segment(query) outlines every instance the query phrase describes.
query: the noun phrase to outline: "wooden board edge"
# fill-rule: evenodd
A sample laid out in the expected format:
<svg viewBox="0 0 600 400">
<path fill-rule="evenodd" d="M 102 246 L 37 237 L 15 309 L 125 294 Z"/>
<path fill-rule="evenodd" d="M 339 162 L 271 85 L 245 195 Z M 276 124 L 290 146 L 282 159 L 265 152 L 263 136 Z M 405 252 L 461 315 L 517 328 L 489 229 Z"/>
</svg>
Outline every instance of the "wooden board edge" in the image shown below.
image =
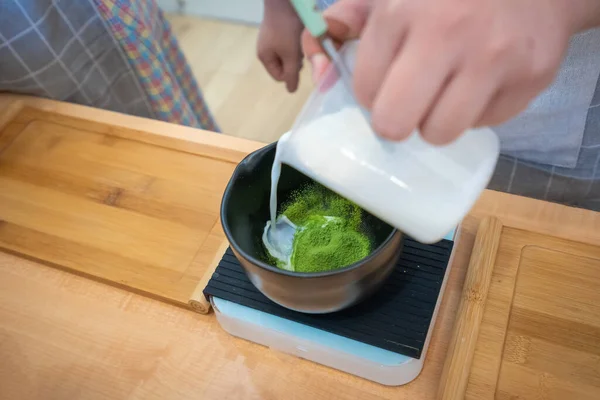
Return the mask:
<svg viewBox="0 0 600 400">
<path fill-rule="evenodd" d="M 504 226 L 533 232 L 588 244 L 595 245 L 600 241 L 600 213 L 589 210 L 512 194 L 490 190 L 485 190 L 481 195 L 478 201 L 469 213 L 471 217 L 482 218 L 492 215 L 501 220 Z"/>
<path fill-rule="evenodd" d="M 480 223 L 475 240 L 453 330 L 438 390 L 437 398 L 441 400 L 462 400 L 465 394 L 480 327 L 484 312 L 487 295 L 490 285 L 503 226 L 499 219 L 492 217 L 486 217 Z"/>
<path fill-rule="evenodd" d="M 177 150 L 186 150 L 181 146 L 185 145 L 188 149 L 200 146 L 212 148 L 231 155 L 228 160 L 234 162 L 238 162 L 248 154 L 265 146 L 266 144 L 246 139 L 163 121 L 141 117 L 65 102 L 19 95 L 0 94 L 0 104 L 20 104 L 19 110 L 26 107 L 43 112 L 51 113 L 64 117 L 74 118 L 78 120 L 84 120 L 106 125 L 108 121 L 111 126 L 135 132 L 135 137 L 117 129 L 111 129 L 111 135 L 128 139 L 133 139 L 150 144 L 164 146 L 168 142 L 174 144 Z"/>
<path fill-rule="evenodd" d="M 24 101 L 16 99 L 15 100 L 7 99 L 2 99 L 0 102 L 0 131 L 5 127 L 24 106 Z"/>
<path fill-rule="evenodd" d="M 89 121 L 102 125 L 110 125 L 110 135 L 154 145 L 190 152 L 216 150 L 214 157 L 237 163 L 249 153 L 265 145 L 264 144 L 244 139 L 161 121 L 148 119 L 80 105 L 46 99 L 12 94 L 0 93 L 0 128 L 5 128 L 24 112 L 25 121 L 19 121 L 27 124 L 29 118 L 36 118 L 35 112 L 58 118 L 72 118 L 78 121 Z M 227 242 L 225 238 L 219 246 L 214 259 L 195 286 L 189 299 L 175 299 L 130 285 L 124 285 L 112 280 L 53 263 L 21 252 L 16 252 L 0 246 L 0 251 L 72 273 L 96 281 L 187 309 L 191 309 L 206 315 L 212 307 L 204 296 L 203 291 L 227 248 Z M 0 130 L 0 140 L 3 132 Z"/>
<path fill-rule="evenodd" d="M 199 281 L 193 293 L 192 294 L 188 303 L 193 310 L 202 314 L 206 314 L 210 311 L 211 307 L 209 300 L 205 297 L 203 292 L 211 278 L 215 270 L 226 251 L 229 246 L 229 242 L 224 238 L 223 241 L 216 252 L 214 258 L 208 266 L 202 277 Z"/>
<path fill-rule="evenodd" d="M 24 107 L 25 105 L 23 100 L 0 97 L 0 153 L 11 143 L 14 138 L 12 137 L 4 137 L 4 130 L 9 123 L 13 120 Z"/>
<path fill-rule="evenodd" d="M 146 290 L 138 287 L 125 284 L 106 278 L 53 262 L 22 252 L 5 247 L 0 246 L 0 252 L 18 258 L 43 266 L 55 269 L 61 271 L 112 287 L 121 290 L 155 300 L 181 308 L 189 310 L 190 308 L 189 304 L 183 301 L 179 301 L 173 298 Z"/>
</svg>

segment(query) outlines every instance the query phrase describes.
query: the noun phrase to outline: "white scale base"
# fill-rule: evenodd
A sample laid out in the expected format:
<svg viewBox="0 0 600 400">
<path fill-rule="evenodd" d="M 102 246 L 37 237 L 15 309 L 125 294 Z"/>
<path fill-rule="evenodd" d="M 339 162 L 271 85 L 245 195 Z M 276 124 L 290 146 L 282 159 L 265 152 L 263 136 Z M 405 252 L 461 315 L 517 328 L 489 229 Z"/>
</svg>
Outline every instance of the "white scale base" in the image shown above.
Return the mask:
<svg viewBox="0 0 600 400">
<path fill-rule="evenodd" d="M 218 321 L 222 328 L 232 335 L 302 358 L 331 367 L 362 378 L 388 386 L 397 386 L 407 384 L 416 378 L 421 372 L 447 281 L 454 253 L 453 249 L 440 291 L 423 350 L 421 358 L 416 359 L 314 328 L 225 300 L 213 297 L 211 301 Z M 449 240 L 455 240 L 455 230 L 445 237 Z"/>
</svg>

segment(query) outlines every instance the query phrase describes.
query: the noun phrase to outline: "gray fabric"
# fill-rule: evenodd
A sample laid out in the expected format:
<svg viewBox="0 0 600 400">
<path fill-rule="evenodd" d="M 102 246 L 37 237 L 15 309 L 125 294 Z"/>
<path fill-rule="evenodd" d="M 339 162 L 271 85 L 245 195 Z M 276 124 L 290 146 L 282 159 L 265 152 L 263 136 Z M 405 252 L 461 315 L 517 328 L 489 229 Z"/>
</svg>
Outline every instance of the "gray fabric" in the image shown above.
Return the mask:
<svg viewBox="0 0 600 400">
<path fill-rule="evenodd" d="M 40 96 L 215 131 L 219 130 L 167 20 L 154 0 L 120 0 L 116 2 L 105 0 L 0 0 L 0 91 Z"/>
<path fill-rule="evenodd" d="M 575 166 L 571 168 L 554 166 L 547 164 L 528 162 L 520 158 L 507 155 L 502 155 L 489 188 L 496 190 L 560 203 L 600 211 L 600 80 L 596 78 L 594 94 L 587 112 L 586 121 L 582 140 Z M 600 58 L 600 52 L 592 53 L 595 57 Z M 574 87 L 568 90 L 574 91 L 579 89 Z"/>
<path fill-rule="evenodd" d="M 494 128 L 501 141 L 503 153 L 524 160 L 554 166 L 572 168 L 576 166 L 585 129 L 588 110 L 591 104 L 600 71 L 600 28 L 575 35 L 572 39 L 566 56 L 554 82 L 531 103 L 527 110 L 508 122 Z"/>
<path fill-rule="evenodd" d="M 502 156 L 499 161 L 496 172 L 489 185 L 488 189 L 519 195 L 577 207 L 600 211 L 600 180 L 588 180 L 571 178 L 538 168 L 531 164 L 518 159 Z"/>
<path fill-rule="evenodd" d="M 95 8 L 89 0 L 33 1 L 0 0 L 0 90 L 33 95 L 92 106 L 144 117 L 155 118 L 154 113 L 140 84 L 124 55 Z"/>
</svg>

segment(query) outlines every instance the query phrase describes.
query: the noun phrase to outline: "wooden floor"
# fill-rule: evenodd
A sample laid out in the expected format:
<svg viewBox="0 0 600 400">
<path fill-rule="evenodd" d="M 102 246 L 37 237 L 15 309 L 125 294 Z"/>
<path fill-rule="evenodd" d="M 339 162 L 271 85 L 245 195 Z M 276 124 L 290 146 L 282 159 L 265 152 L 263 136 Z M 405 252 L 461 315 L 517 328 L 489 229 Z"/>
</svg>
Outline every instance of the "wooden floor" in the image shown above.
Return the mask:
<svg viewBox="0 0 600 400">
<path fill-rule="evenodd" d="M 256 44 L 259 28 L 244 25 L 177 15 L 168 15 L 174 31 L 222 131 L 227 134 L 265 142 L 275 141 L 290 128 L 311 90 L 310 73 L 307 64 L 302 73 L 303 77 L 298 91 L 292 95 L 287 93 L 284 85 L 272 80 L 256 57 Z"/>
</svg>

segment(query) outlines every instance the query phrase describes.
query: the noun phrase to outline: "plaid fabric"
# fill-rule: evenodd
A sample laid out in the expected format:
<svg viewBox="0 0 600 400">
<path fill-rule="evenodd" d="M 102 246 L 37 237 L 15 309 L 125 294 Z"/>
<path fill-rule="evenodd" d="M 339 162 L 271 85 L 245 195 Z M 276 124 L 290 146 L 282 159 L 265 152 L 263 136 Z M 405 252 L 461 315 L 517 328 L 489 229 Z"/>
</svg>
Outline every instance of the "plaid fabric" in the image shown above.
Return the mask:
<svg viewBox="0 0 600 400">
<path fill-rule="evenodd" d="M 200 91 L 169 27 L 155 1 L 67 0 L 0 0 L 0 90 L 46 97 L 216 131 L 217 127 L 203 99 Z"/>
</svg>

